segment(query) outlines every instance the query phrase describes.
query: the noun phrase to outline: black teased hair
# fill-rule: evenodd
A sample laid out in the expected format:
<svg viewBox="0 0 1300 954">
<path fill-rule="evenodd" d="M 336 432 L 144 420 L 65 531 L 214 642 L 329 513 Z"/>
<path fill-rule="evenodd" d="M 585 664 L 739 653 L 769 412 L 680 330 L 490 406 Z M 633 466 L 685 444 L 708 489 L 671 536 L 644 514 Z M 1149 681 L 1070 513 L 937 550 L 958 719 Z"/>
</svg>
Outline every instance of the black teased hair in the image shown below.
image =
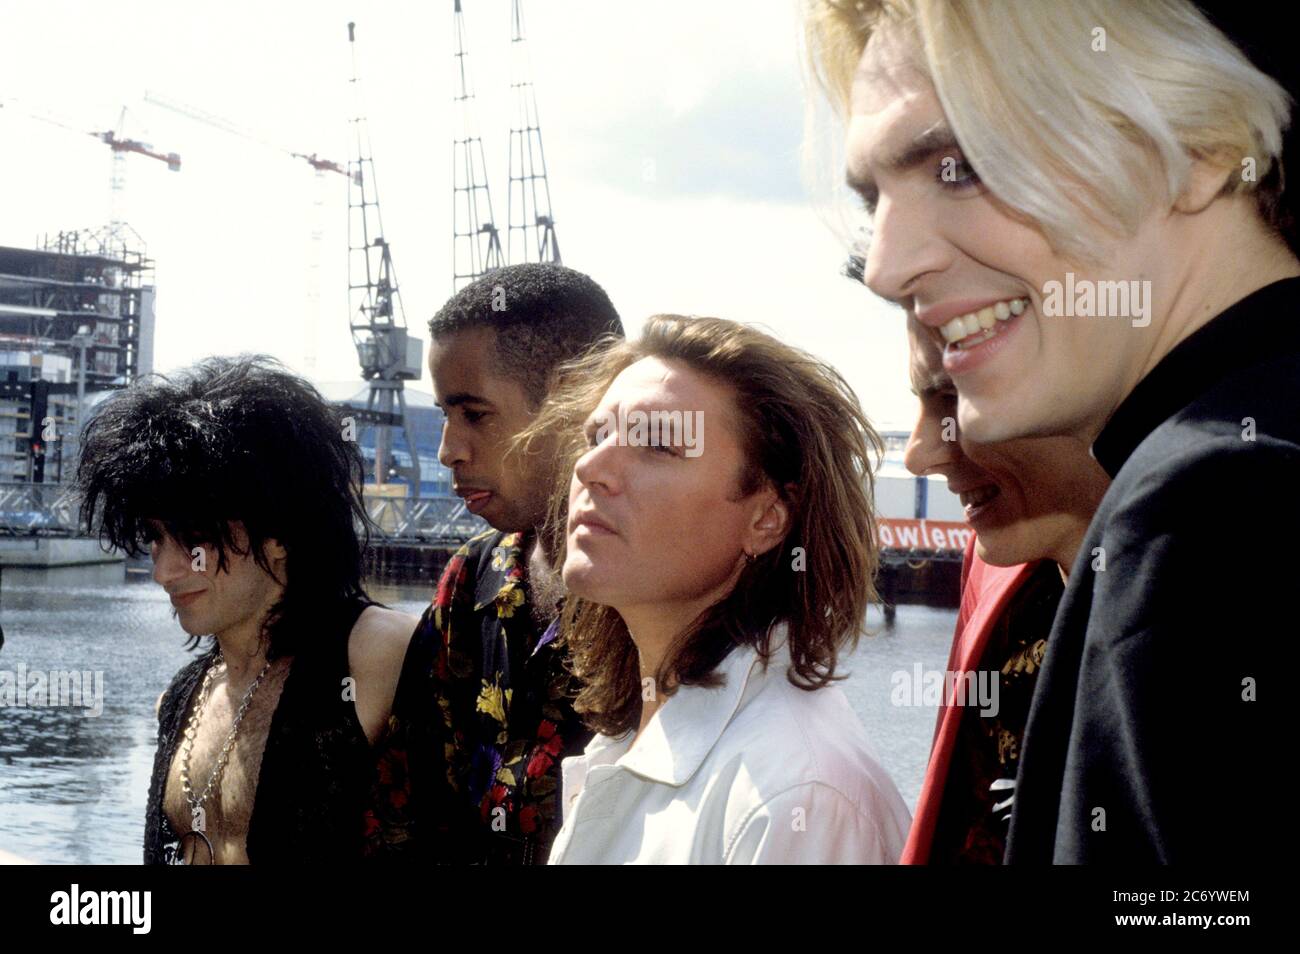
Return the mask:
<svg viewBox="0 0 1300 954">
<path fill-rule="evenodd" d="M 624 337 L 622 322 L 606 292 L 586 274 L 554 263 L 526 263 L 495 268 L 456 293 L 428 323 L 432 340 L 467 329 L 485 327 L 495 330 L 497 356 L 506 375 L 518 379 L 534 408 L 540 407 L 548 391 L 550 374 L 560 364 L 585 352 L 605 333 Z"/>
<path fill-rule="evenodd" d="M 355 441 L 346 440 L 341 417 L 310 384 L 265 355 L 208 358 L 170 378 L 153 374 L 107 400 L 85 426 L 77 478 L 82 495 L 81 519 L 89 532 L 98 534 L 102 543 L 139 556 L 154 534 L 147 521 L 157 519 L 186 548 L 205 543 L 217 549 L 219 570 L 225 570 L 227 551 L 239 553 L 228 522 L 243 522 L 256 564 L 270 574 L 262 549 L 267 538 L 276 538 L 286 549 L 284 592 L 263 623 L 270 658 L 291 655 L 309 644 L 312 633 L 336 620 L 340 602 L 361 595 L 362 551 L 368 540 L 368 524 L 362 498 L 363 460 Z"/>
</svg>

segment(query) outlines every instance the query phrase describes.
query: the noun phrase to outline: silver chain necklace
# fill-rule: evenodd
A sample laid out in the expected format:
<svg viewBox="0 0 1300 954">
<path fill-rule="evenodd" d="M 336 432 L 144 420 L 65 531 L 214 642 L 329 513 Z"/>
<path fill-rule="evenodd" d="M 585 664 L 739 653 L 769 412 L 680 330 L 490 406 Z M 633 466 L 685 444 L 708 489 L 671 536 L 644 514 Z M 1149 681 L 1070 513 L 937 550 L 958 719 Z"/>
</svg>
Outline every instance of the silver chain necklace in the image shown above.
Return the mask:
<svg viewBox="0 0 1300 954">
<path fill-rule="evenodd" d="M 207 701 L 212 681 L 218 669 L 226 670 L 224 655 L 219 650 L 215 659 L 205 674 L 196 703 L 185 728 L 181 756 L 181 777 L 182 789 L 190 808 L 191 824 L 218 784 L 234 745 L 241 723 L 249 708 L 255 692 L 271 667 L 271 660 L 267 661 L 261 671 L 247 689 L 226 739 L 220 751 L 201 796 L 195 796 L 190 779 L 190 758 L 199 723 Z M 194 835 L 205 843 L 210 860 L 215 860 L 211 842 L 203 831 L 195 830 L 185 836 Z"/>
</svg>

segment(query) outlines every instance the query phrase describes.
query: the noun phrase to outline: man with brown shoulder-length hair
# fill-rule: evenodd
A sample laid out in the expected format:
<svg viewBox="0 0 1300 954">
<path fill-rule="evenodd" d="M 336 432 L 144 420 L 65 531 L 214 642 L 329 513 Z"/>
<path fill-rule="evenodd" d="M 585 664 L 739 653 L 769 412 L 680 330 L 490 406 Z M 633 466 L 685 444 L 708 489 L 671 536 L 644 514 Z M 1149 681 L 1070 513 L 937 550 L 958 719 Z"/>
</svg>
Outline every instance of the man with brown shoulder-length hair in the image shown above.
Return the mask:
<svg viewBox="0 0 1300 954">
<path fill-rule="evenodd" d="M 563 761 L 565 818 L 550 863 L 894 863 L 909 822 L 908 811 L 841 690 L 832 684 L 844 649 L 856 644 L 873 591 L 877 559 L 871 477 L 881 444 L 849 387 L 833 368 L 754 329 L 717 318 L 652 317 L 641 337 L 572 365 L 534 426 L 536 434 L 561 433 L 570 480 L 556 489 L 549 522 L 569 596 L 561 621 L 577 674 L 584 684 L 574 707 L 599 733 L 581 755 Z"/>
</svg>

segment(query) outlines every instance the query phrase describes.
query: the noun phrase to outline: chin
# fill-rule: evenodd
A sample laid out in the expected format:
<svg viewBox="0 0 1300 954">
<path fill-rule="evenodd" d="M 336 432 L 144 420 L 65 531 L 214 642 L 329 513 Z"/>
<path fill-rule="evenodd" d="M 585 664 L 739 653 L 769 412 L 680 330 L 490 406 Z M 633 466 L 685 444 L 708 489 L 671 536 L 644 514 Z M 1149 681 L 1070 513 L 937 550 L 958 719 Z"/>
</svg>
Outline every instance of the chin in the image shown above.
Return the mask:
<svg viewBox="0 0 1300 954">
<path fill-rule="evenodd" d="M 1015 398 L 1004 399 L 996 398 L 971 399 L 962 394 L 957 415 L 961 438 L 979 444 L 992 444 L 1015 439 L 1035 436 L 1043 422 L 1026 419 L 1019 409 L 1025 406 L 1025 399 Z"/>
<path fill-rule="evenodd" d="M 997 532 L 981 534 L 977 532 L 975 552 L 980 559 L 990 565 L 1000 567 L 1011 567 L 1027 561 L 1025 554 L 1016 547 L 1008 545 L 1008 541 L 999 538 Z"/>
<path fill-rule="evenodd" d="M 181 629 L 189 636 L 198 638 L 210 635 L 214 632 L 212 626 L 206 626 L 197 621 L 188 621 L 177 617 Z"/>
<path fill-rule="evenodd" d="M 480 512 L 478 516 L 491 526 L 494 530 L 507 533 L 514 533 L 526 528 L 515 526 L 516 521 L 512 520 L 508 513 L 502 513 L 496 505 L 497 501 L 493 500 L 486 509 Z"/>
<path fill-rule="evenodd" d="M 565 588 L 571 594 L 587 600 L 599 601 L 595 594 L 600 588 L 598 584 L 599 574 L 586 555 L 569 547 L 561 574 Z"/>
<path fill-rule="evenodd" d="M 521 533 L 531 531 L 540 526 L 544 519 L 528 515 L 522 509 L 514 507 L 511 503 L 494 497 L 488 507 L 478 515 L 497 531 L 507 533 Z"/>
<path fill-rule="evenodd" d="M 985 563 L 996 566 L 1001 564 L 997 562 L 995 550 L 989 547 L 982 536 L 977 531 L 976 536 L 975 553 L 978 558 Z"/>
</svg>

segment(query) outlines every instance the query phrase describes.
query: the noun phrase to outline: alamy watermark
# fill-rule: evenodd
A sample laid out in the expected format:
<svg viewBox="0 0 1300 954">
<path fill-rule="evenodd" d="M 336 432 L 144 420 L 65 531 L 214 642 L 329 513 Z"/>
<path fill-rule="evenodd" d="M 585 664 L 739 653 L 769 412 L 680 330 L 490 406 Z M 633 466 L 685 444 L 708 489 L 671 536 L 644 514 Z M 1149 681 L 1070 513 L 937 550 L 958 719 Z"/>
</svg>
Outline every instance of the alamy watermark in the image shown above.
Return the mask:
<svg viewBox="0 0 1300 954">
<path fill-rule="evenodd" d="M 20 662 L 15 670 L 0 669 L 0 708 L 84 708 L 86 717 L 98 717 L 103 713 L 104 693 L 104 674 L 103 670 L 89 671 L 54 671 L 28 670 L 26 664 Z"/>
<path fill-rule="evenodd" d="M 150 934 L 152 897 L 149 890 L 94 891 L 81 889 L 79 883 L 72 883 L 68 891 L 57 891 L 50 895 L 51 908 L 49 917 L 51 925 L 60 926 L 130 926 L 134 935 Z"/>
<path fill-rule="evenodd" d="M 1042 290 L 1042 310 L 1045 317 L 1131 317 L 1132 327 L 1147 327 L 1151 320 L 1151 280 L 1110 281 L 1076 280 L 1073 272 L 1066 272 L 1065 282 L 1051 281 L 1045 283 Z"/>
<path fill-rule="evenodd" d="M 916 663 L 911 671 L 897 670 L 892 673 L 890 701 L 894 706 L 977 706 L 981 716 L 991 718 L 999 713 L 1000 672 L 992 670 L 945 671 L 924 669 L 921 663 Z"/>
<path fill-rule="evenodd" d="M 659 410 L 644 411 L 635 409 L 627 410 L 620 408 L 619 412 L 608 411 L 595 413 L 593 419 L 596 424 L 595 442 L 598 446 L 613 434 L 619 446 L 644 446 L 682 448 L 685 457 L 699 457 L 703 452 L 703 411 Z"/>
</svg>

